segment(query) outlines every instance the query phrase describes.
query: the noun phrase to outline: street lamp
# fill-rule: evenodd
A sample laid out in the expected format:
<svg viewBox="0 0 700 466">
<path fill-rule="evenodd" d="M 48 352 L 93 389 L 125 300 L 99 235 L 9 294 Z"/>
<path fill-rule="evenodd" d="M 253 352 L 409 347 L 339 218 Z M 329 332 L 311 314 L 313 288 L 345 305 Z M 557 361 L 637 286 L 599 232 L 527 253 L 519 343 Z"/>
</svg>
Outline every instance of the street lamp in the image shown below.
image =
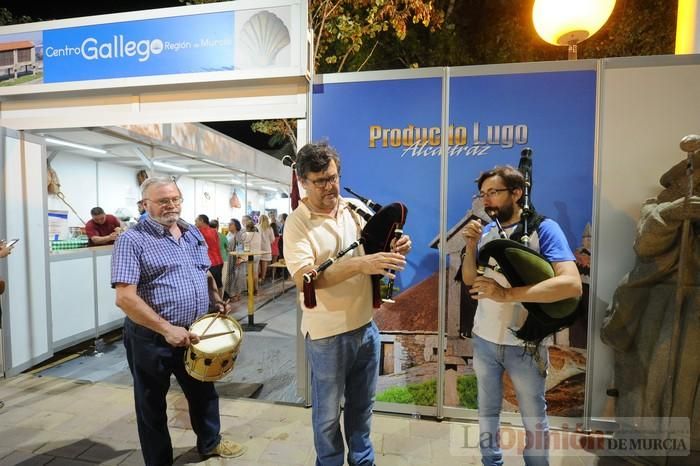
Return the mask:
<svg viewBox="0 0 700 466">
<path fill-rule="evenodd" d="M 605 23 L 612 13 L 616 0 L 535 0 L 533 11 L 533 20 L 535 28 L 540 37 L 547 42 L 554 45 L 568 45 L 568 59 L 577 59 L 577 44 L 596 33 Z"/>
</svg>

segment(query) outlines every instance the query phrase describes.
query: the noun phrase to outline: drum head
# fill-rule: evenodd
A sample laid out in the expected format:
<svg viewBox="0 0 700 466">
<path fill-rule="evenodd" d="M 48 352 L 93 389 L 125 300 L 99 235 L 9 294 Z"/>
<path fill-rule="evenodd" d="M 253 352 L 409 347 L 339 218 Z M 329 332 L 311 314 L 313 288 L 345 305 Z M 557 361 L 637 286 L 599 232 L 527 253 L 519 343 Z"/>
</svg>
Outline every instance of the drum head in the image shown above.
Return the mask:
<svg viewBox="0 0 700 466">
<path fill-rule="evenodd" d="M 210 354 L 214 354 L 233 349 L 239 345 L 242 335 L 242 330 L 237 321 L 227 316 L 223 316 L 215 314 L 210 314 L 202 317 L 195 321 L 190 328 L 191 332 L 197 334 L 200 338 L 208 335 L 221 334 L 225 334 L 200 340 L 197 344 L 191 346 L 199 352 Z"/>
</svg>

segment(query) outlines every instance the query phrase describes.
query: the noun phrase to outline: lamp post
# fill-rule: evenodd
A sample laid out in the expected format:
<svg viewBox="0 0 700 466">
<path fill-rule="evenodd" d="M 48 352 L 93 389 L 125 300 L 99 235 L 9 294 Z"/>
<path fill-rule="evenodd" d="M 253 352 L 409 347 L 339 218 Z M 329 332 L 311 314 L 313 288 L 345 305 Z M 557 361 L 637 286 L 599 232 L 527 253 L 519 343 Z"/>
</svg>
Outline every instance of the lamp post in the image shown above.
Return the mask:
<svg viewBox="0 0 700 466">
<path fill-rule="evenodd" d="M 573 60 L 577 59 L 577 44 L 593 35 L 603 26 L 610 16 L 615 4 L 615 0 L 535 0 L 533 11 L 533 21 L 536 31 L 542 39 L 551 44 L 568 46 L 568 59 Z"/>
</svg>

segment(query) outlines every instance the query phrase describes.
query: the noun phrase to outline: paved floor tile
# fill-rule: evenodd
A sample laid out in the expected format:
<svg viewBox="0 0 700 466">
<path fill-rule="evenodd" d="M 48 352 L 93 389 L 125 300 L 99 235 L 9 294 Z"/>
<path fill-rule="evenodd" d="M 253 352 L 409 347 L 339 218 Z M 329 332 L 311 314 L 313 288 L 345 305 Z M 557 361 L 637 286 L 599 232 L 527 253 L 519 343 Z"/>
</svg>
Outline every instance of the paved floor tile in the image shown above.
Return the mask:
<svg viewBox="0 0 700 466">
<path fill-rule="evenodd" d="M 113 385 L 107 382 L 85 383 L 45 376 L 40 377 L 25 374 L 0 381 L 0 398 L 7 404 L 0 412 L 0 465 L 60 465 L 99 464 L 130 466 L 143 464 L 138 435 L 131 387 Z M 247 447 L 246 453 L 237 459 L 202 458 L 195 449 L 196 437 L 190 426 L 187 404 L 182 392 L 172 391 L 168 396 L 170 431 L 177 465 L 278 465 L 312 466 L 315 462 L 310 408 L 232 398 L 222 398 L 220 403 L 222 435 Z M 379 466 L 448 466 L 480 464 L 480 456 L 476 445 L 469 445 L 469 436 L 479 437 L 477 424 L 411 418 L 380 413 L 373 416 L 372 442 L 377 453 L 376 462 Z M 596 466 L 600 460 L 586 451 L 574 456 L 561 447 L 559 453 L 551 456 L 551 466 Z M 512 454 L 504 458 L 506 466 L 523 465 L 522 457 Z M 554 438 L 563 439 L 567 436 L 554 432 Z"/>
<path fill-rule="evenodd" d="M 0 434 L 0 448 L 6 448 L 17 449 L 18 446 L 21 445 L 29 439 L 31 439 L 42 432 L 40 429 L 11 426 L 6 426 L 11 428 L 9 428 Z"/>
<path fill-rule="evenodd" d="M 255 463 L 259 462 L 260 458 L 267 447 L 270 444 L 271 440 L 262 438 L 250 438 L 245 441 L 240 441 L 234 438 L 234 441 L 240 443 L 246 447 L 246 452 L 241 457 L 237 458 L 243 461 L 247 461 Z"/>
<path fill-rule="evenodd" d="M 42 411 L 36 413 L 30 417 L 15 424 L 19 427 L 33 428 L 45 430 L 51 430 L 62 424 L 63 424 L 73 419 L 76 415 L 49 411 Z"/>
<path fill-rule="evenodd" d="M 92 441 L 81 437 L 58 431 L 41 431 L 29 437 L 15 446 L 15 450 L 28 451 L 37 454 L 44 454 L 64 458 L 75 458 L 93 445 Z"/>
<path fill-rule="evenodd" d="M 259 458 L 260 462 L 267 462 L 275 464 L 296 465 L 303 466 L 313 451 L 311 446 L 300 445 L 286 440 L 271 440 L 262 453 Z"/>
<path fill-rule="evenodd" d="M 395 416 L 379 415 L 375 414 L 372 418 L 372 431 L 374 432 L 386 434 L 394 434 L 409 435 L 409 426 L 406 418 Z"/>
<path fill-rule="evenodd" d="M 447 422 L 438 422 L 427 420 L 416 421 L 412 419 L 408 421 L 409 429 L 409 435 L 412 437 L 420 437 L 429 439 L 448 438 L 450 431 L 451 423 Z"/>
<path fill-rule="evenodd" d="M 10 454 L 0 459 L 0 466 L 15 466 L 19 464 L 23 466 L 42 466 L 54 460 L 55 457 L 43 455 L 35 455 L 30 453 L 19 451 L 15 451 Z"/>
<path fill-rule="evenodd" d="M 119 466 L 143 466 L 144 462 L 141 450 L 140 449 L 134 450 L 122 460 L 119 464 Z"/>
<path fill-rule="evenodd" d="M 403 435 L 393 434 L 385 434 L 384 436 L 382 452 L 386 455 L 391 455 L 404 456 L 408 458 L 417 459 L 424 461 L 429 461 L 431 457 L 430 439 L 408 437 Z"/>
<path fill-rule="evenodd" d="M 112 445 L 108 445 L 103 443 L 95 443 L 90 448 L 78 456 L 76 459 L 106 465 L 118 465 L 130 455 L 133 451 L 133 449 L 115 449 Z"/>
<path fill-rule="evenodd" d="M 121 443 L 125 442 L 128 444 L 138 444 L 139 441 L 137 423 L 131 422 L 125 417 L 121 419 L 112 421 L 106 421 L 102 425 L 96 426 L 91 436 L 92 438 L 116 441 Z"/>
</svg>

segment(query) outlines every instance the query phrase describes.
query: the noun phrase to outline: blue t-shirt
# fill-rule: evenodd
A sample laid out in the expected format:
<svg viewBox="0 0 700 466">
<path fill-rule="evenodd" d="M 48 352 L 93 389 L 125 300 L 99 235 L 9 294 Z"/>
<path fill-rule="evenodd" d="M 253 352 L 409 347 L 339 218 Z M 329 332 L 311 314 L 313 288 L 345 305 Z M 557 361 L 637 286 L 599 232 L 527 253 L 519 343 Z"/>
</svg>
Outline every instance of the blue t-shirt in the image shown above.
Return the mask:
<svg viewBox="0 0 700 466">
<path fill-rule="evenodd" d="M 479 300 L 474 322 L 473 333 L 484 339 L 497 344 L 508 345 L 521 345 L 525 344 L 512 333 L 522 327 L 528 312 L 520 302 L 501 303 L 488 299 Z M 530 249 L 540 253 L 550 262 L 574 261 L 574 255 L 563 232 L 558 224 L 553 220 L 546 218 L 541 222 L 536 231 L 530 235 Z M 494 221 L 484 227 L 481 238 L 478 245 L 479 249 L 487 243 L 500 237 Z M 493 279 L 504 287 L 511 287 L 505 276 L 491 267 L 487 267 L 483 276 Z M 510 236 L 518 225 L 503 226 L 506 234 Z M 495 266 L 495 261 L 492 257 L 488 264 Z"/>
</svg>

